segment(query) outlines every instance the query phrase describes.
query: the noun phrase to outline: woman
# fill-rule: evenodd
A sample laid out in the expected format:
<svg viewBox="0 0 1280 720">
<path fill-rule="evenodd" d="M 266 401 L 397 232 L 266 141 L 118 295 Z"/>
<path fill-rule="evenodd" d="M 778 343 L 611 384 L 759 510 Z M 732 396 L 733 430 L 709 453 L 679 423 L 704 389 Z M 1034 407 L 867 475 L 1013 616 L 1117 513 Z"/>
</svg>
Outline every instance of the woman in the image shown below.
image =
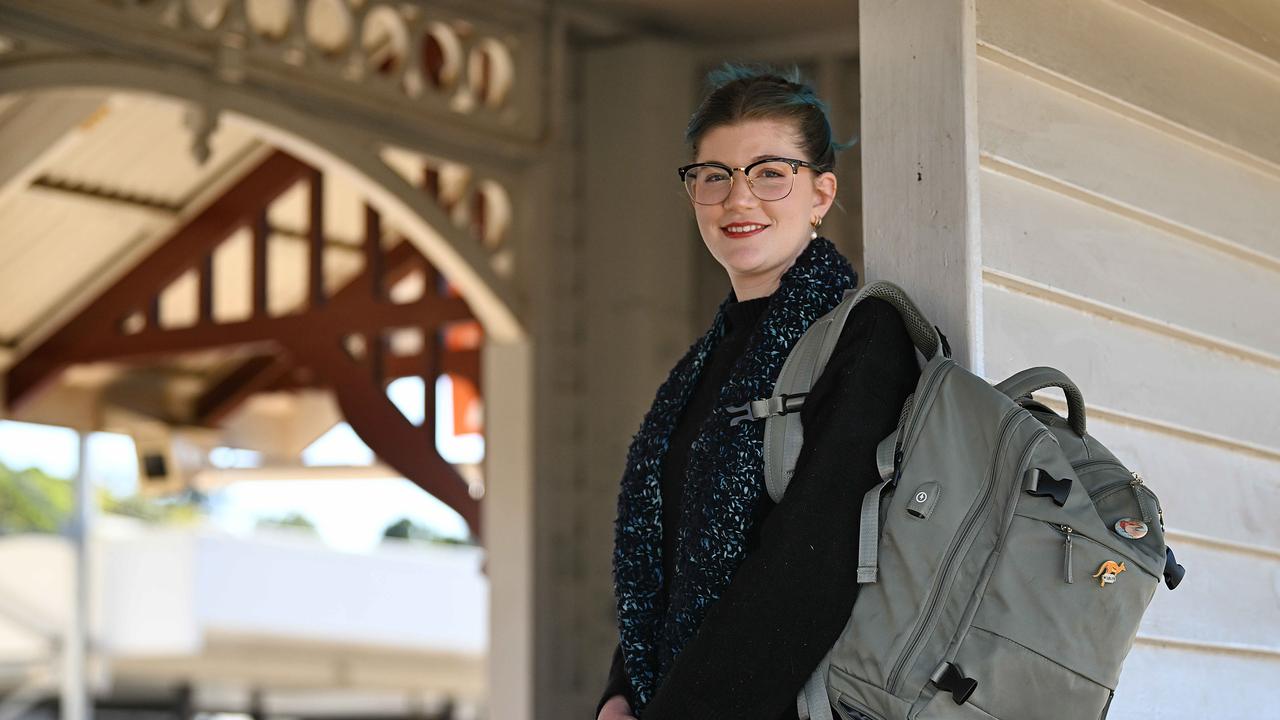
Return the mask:
<svg viewBox="0 0 1280 720">
<path fill-rule="evenodd" d="M 919 376 L 913 348 L 897 311 L 881 300 L 862 301 L 849 318 L 828 367 L 814 385 L 800 413 L 807 435 L 789 490 L 776 506 L 763 488 L 763 422 L 731 423 L 730 407 L 769 396 L 784 359 L 809 324 L 833 308 L 857 279 L 847 260 L 816 230 L 836 198 L 835 145 L 823 104 L 793 69 L 789 79 L 771 71 L 727 64 L 711 74 L 713 89 L 692 118 L 686 134 L 694 163 L 680 169 L 704 243 L 727 274 L 732 288 L 707 331 L 670 372 L 632 443 L 619 495 L 613 570 L 621 638 L 598 713 L 599 720 L 796 719 L 796 694 L 845 626 L 856 595 L 857 522 L 862 495 L 878 482 L 874 446 L 895 428 L 900 408 Z"/>
</svg>

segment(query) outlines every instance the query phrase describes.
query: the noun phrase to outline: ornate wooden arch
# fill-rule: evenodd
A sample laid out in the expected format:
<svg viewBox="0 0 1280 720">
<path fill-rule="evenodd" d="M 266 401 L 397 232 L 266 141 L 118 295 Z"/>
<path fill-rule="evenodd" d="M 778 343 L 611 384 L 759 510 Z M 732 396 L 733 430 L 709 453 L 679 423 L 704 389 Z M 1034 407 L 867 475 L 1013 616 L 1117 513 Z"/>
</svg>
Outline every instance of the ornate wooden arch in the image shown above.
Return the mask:
<svg viewBox="0 0 1280 720">
<path fill-rule="evenodd" d="M 275 184 L 318 180 L 336 170 L 353 179 L 370 205 L 368 222 L 393 224 L 410 241 L 381 259 L 370 253 L 367 267 L 382 263 L 383 281 L 366 272 L 333 297 L 312 297 L 308 311 L 350 334 L 370 335 L 391 324 L 443 324 L 473 311 L 489 343 L 524 345 L 529 337 L 517 309 L 521 263 L 512 261 L 510 237 L 501 249 L 458 220 L 456 212 L 389 166 L 384 154 L 390 146 L 467 166 L 478 180 L 505 187 L 516 217 L 527 214 L 524 172 L 542 156 L 545 117 L 541 80 L 545 61 L 544 20 L 538 12 L 476 6 L 468 10 L 373 0 L 350 11 L 341 52 L 324 46 L 303 21 L 302 3 L 288 3 L 289 22 L 280 33 L 256 23 L 245 0 L 226 0 L 217 17 L 200 17 L 192 4 L 174 0 L 144 3 L 17 0 L 0 7 L 7 42 L 0 43 L 0 92 L 92 87 L 162 95 L 186 100 L 206 115 L 195 137 L 197 152 L 221 119 L 237 122 L 297 160 L 278 155 L 265 163 L 245 182 Z M 120 296 L 70 323 L 85 332 L 65 328 L 10 369 L 8 395 L 18 405 L 59 367 L 88 358 L 124 358 L 235 342 L 258 343 L 264 334 L 277 333 L 280 355 L 263 355 L 246 362 L 199 398 L 195 421 L 213 424 L 253 390 L 297 384 L 297 358 L 307 357 L 305 368 L 329 380 L 353 426 L 384 460 L 459 510 L 478 534 L 478 505 L 453 473 L 377 389 L 383 380 L 421 368 L 420 360 L 386 357 L 376 337 L 360 357 L 332 344 L 288 340 L 317 319 L 273 318 L 232 328 L 208 323 L 209 303 L 202 292 L 201 322 L 192 328 L 121 335 L 99 334 L 89 343 L 90 317 L 114 328 L 125 305 L 143 308 L 143 316 L 155 321 L 154 297 L 135 293 L 158 289 L 198 244 L 215 243 L 227 228 L 206 216 L 204 229 L 169 239 L 173 258 L 159 250 L 136 288 L 112 288 Z M 401 263 L 418 264 L 443 274 L 466 301 L 445 296 L 416 309 L 381 306 L 376 288 L 400 271 Z M 479 380 L 479 354 L 443 350 L 434 360 L 437 369 Z M 402 45 L 397 58 L 378 40 L 378 24 Z M 397 430 L 374 434 L 360 430 L 395 418 Z M 452 481 L 424 480 L 429 466 Z M 465 205 L 482 207 L 486 198 L 477 191 Z M 210 269 L 204 260 L 199 276 L 206 285 Z M 257 222 L 247 210 L 238 221 Z"/>
<path fill-rule="evenodd" d="M 392 377 L 423 376 L 427 409 L 435 408 L 434 378 L 446 372 L 480 386 L 480 347 L 450 348 L 443 340 L 448 326 L 476 321 L 464 299 L 447 292 L 439 274 L 411 242 L 402 239 L 387 252 L 382 247 L 381 215 L 372 207 L 365 205 L 364 268 L 336 292 L 326 293 L 323 274 L 324 228 L 322 208 L 323 174 L 279 150 L 270 155 L 211 204 L 172 233 L 161 245 L 7 371 L 8 406 L 18 410 L 41 388 L 71 364 L 101 361 L 144 361 L 182 353 L 234 346 L 256 346 L 262 351 L 231 371 L 196 401 L 190 423 L 211 424 L 256 391 L 305 384 L 332 388 L 344 416 L 364 442 L 386 463 L 461 514 L 479 538 L 479 504 L 455 469 L 437 453 L 431 411 L 421 425 L 412 424 L 388 399 L 385 386 Z M 268 312 L 268 208 L 278 197 L 300 182 L 309 185 L 308 302 L 303 310 L 274 316 Z M 214 254 L 220 245 L 245 226 L 253 229 L 252 312 L 248 318 L 223 323 L 213 316 Z M 171 283 L 193 269 L 198 275 L 198 319 L 192 326 L 171 328 L 160 323 L 160 296 Z M 423 350 L 412 356 L 391 356 L 387 351 L 387 332 L 408 327 L 420 330 Z M 426 274 L 425 291 L 416 302 L 393 303 L 386 290 L 414 270 Z"/>
</svg>

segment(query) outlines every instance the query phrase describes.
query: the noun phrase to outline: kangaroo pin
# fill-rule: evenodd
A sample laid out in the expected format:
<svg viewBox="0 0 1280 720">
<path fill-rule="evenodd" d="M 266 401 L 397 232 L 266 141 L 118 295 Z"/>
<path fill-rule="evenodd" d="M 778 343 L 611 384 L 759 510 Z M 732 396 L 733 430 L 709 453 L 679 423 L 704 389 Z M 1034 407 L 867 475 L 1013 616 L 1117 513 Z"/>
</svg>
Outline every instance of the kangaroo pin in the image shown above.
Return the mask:
<svg viewBox="0 0 1280 720">
<path fill-rule="evenodd" d="M 1126 568 L 1123 562 L 1117 563 L 1109 559 L 1101 565 L 1098 570 L 1092 577 L 1096 578 L 1100 578 L 1100 588 L 1108 584 L 1114 583 L 1119 573 L 1124 572 Z"/>
</svg>

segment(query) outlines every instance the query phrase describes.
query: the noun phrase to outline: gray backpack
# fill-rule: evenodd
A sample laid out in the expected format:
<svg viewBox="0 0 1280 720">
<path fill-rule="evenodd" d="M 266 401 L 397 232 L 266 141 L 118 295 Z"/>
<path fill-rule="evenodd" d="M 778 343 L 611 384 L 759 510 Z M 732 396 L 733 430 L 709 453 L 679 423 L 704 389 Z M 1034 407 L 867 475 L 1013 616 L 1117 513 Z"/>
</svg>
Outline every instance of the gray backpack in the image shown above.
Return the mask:
<svg viewBox="0 0 1280 720">
<path fill-rule="evenodd" d="M 773 395 L 742 408 L 753 419 L 767 418 L 764 445 L 767 488 L 775 501 L 782 499 L 804 438 L 798 407 L 829 359 L 852 308 L 868 296 L 888 300 L 903 317 L 914 344 L 926 360 L 914 393 L 906 400 L 897 430 L 878 445 L 877 458 L 882 482 L 864 497 L 857 572 L 861 590 L 845 629 L 798 696 L 799 717 L 830 720 L 833 705 L 844 720 L 1027 719 L 1098 720 L 1106 715 L 1124 661 L 1161 577 L 1173 589 L 1184 573 L 1164 544 L 1160 501 L 1143 482 L 1085 430 L 1085 405 L 1079 389 L 1059 371 L 1044 366 L 1023 371 L 994 386 L 953 362 L 945 339 L 898 286 L 883 281 L 849 293 L 833 311 L 815 321 L 794 347 L 780 373 Z M 1066 420 L 1030 397 L 1032 392 L 1052 385 L 1064 390 L 1069 410 Z"/>
</svg>

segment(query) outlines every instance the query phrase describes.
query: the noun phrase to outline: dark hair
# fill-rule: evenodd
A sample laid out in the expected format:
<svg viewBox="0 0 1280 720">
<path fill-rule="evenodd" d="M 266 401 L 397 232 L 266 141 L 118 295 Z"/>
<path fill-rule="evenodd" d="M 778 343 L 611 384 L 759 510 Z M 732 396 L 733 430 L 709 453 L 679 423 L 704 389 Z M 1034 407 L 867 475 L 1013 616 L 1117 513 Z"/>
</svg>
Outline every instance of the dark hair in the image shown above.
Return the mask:
<svg viewBox="0 0 1280 720">
<path fill-rule="evenodd" d="M 835 153 L 856 145 L 856 138 L 850 143 L 834 143 L 825 105 L 794 64 L 785 71 L 768 65 L 725 62 L 707 74 L 707 81 L 710 91 L 693 114 L 686 130 L 685 137 L 695 157 L 703 135 L 713 128 L 748 120 L 774 120 L 790 122 L 798 134 L 798 143 L 808 157 L 802 158 L 817 165 L 823 172 L 835 170 Z"/>
</svg>

